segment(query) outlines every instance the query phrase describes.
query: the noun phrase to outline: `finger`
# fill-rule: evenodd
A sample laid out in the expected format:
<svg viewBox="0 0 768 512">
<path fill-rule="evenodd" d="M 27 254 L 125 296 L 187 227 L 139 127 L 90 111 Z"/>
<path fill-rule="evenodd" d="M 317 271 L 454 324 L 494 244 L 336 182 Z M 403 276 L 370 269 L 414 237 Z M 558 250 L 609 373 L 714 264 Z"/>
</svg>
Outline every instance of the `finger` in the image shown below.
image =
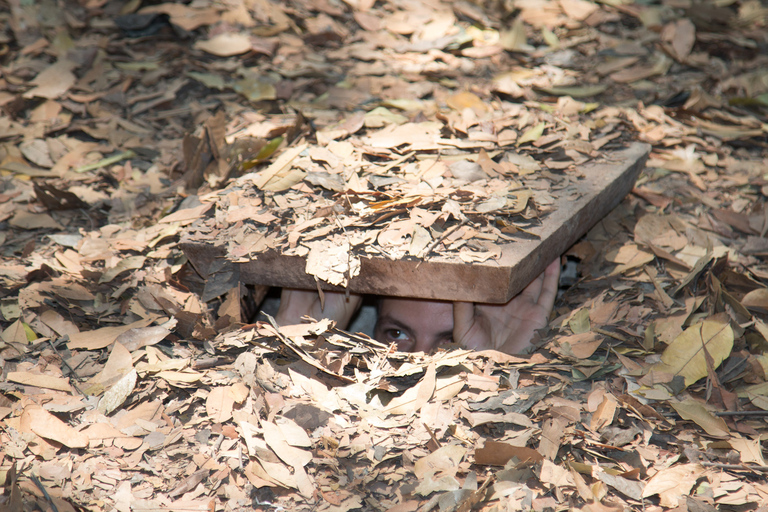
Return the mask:
<svg viewBox="0 0 768 512">
<path fill-rule="evenodd" d="M 473 325 L 474 319 L 474 304 L 470 302 L 453 302 L 453 342 L 461 344 Z"/>
<path fill-rule="evenodd" d="M 545 272 L 542 272 L 522 290 L 519 294 L 519 296 L 524 297 L 532 303 L 538 303 L 541 294 L 544 281 L 544 276 Z"/>
<path fill-rule="evenodd" d="M 360 307 L 362 305 L 363 299 L 362 295 L 354 294 L 349 294 L 349 297 L 344 296 L 345 309 L 350 312 L 350 318 Z"/>
<path fill-rule="evenodd" d="M 335 307 L 348 307 L 348 305 L 355 306 L 360 302 L 361 298 L 358 294 L 350 294 L 348 298 L 344 292 L 325 291 L 326 299 L 326 306 L 323 310 Z"/>
<path fill-rule="evenodd" d="M 312 305 L 319 299 L 316 292 L 284 288 L 281 291 L 281 296 L 279 308 L 275 318 L 278 325 L 286 325 L 297 324 L 301 322 L 301 318 L 305 315 L 311 314 Z"/>
<path fill-rule="evenodd" d="M 552 309 L 557 296 L 560 272 L 560 259 L 558 258 L 551 262 L 543 273 L 540 295 L 537 302 L 541 306 L 551 313 Z"/>
<path fill-rule="evenodd" d="M 362 303 L 362 295 L 350 294 L 348 298 L 346 292 L 326 292 L 326 301 L 325 308 L 321 310 L 323 315 L 327 318 L 335 320 L 340 328 L 344 329 L 348 327 L 349 322 Z"/>
</svg>

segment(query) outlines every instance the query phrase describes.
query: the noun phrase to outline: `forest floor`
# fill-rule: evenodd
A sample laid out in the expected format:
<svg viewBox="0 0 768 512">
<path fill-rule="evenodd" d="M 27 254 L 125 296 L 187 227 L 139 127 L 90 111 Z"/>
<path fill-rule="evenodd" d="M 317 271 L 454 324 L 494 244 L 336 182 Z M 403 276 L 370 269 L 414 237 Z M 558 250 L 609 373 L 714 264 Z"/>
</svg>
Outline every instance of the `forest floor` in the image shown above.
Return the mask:
<svg viewBox="0 0 768 512">
<path fill-rule="evenodd" d="M 758 0 L 649 2 L 564 0 L 468 1 L 200 0 L 190 4 L 95 0 L 0 0 L 0 481 L 0 511 L 72 511 L 433 510 L 767 510 L 768 351 L 768 8 Z M 513 241 L 535 216 L 559 207 L 547 199 L 554 179 L 577 179 L 579 167 L 631 142 L 650 143 L 651 155 L 631 194 L 567 252 L 579 275 L 557 301 L 550 327 L 530 357 L 455 349 L 409 354 L 337 329 L 326 319 L 278 330 L 255 317 L 255 289 L 237 284 L 208 288 L 179 249 L 180 238 L 200 216 L 242 226 L 275 225 L 277 230 L 236 241 L 244 252 L 312 227 L 275 208 L 327 206 L 349 190 L 370 208 L 374 192 L 392 205 L 412 205 L 414 195 L 449 186 L 450 195 L 421 203 L 425 214 L 475 215 L 451 241 L 466 264 L 494 258 L 493 244 Z M 395 256 L 399 246 L 428 243 L 437 231 L 390 222 L 373 239 Z M 481 212 L 504 213 L 505 222 L 480 223 Z M 536 184 L 529 194 L 508 188 L 513 180 Z M 259 193 L 245 196 L 227 190 L 235 182 Z"/>
</svg>

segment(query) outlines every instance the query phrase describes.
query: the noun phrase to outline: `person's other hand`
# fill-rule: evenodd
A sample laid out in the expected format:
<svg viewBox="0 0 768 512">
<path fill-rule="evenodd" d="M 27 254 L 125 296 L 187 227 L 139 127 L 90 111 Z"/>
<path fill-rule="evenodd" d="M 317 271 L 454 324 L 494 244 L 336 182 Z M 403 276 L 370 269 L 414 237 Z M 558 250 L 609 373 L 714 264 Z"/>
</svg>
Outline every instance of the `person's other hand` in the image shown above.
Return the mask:
<svg viewBox="0 0 768 512">
<path fill-rule="evenodd" d="M 345 329 L 362 302 L 362 296 L 351 293 L 348 298 L 344 292 L 324 292 L 324 309 L 318 292 L 283 288 L 281 292 L 280 305 L 275 318 L 278 325 L 291 325 L 301 323 L 302 316 L 307 316 L 317 319 L 327 318 L 335 321 L 339 328 Z"/>
<path fill-rule="evenodd" d="M 510 354 L 519 353 L 529 346 L 536 330 L 546 327 L 557 295 L 560 270 L 559 258 L 554 261 L 532 282 L 519 294 L 505 304 L 476 304 L 464 302 L 456 302 L 453 306 L 454 323 L 453 332 L 453 340 L 461 346 L 477 350 L 493 349 Z"/>
</svg>

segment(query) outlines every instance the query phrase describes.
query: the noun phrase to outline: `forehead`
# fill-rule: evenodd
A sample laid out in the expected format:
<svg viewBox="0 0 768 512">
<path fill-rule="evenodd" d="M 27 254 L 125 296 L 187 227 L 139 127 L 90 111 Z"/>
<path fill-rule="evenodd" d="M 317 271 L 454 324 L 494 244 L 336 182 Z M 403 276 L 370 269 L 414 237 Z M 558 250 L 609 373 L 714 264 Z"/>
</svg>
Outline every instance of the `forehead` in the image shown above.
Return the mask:
<svg viewBox="0 0 768 512">
<path fill-rule="evenodd" d="M 395 298 L 385 298 L 381 300 L 379 313 L 380 317 L 385 317 L 399 322 L 418 332 L 438 332 L 452 329 L 453 321 L 453 307 L 451 302 Z"/>
</svg>

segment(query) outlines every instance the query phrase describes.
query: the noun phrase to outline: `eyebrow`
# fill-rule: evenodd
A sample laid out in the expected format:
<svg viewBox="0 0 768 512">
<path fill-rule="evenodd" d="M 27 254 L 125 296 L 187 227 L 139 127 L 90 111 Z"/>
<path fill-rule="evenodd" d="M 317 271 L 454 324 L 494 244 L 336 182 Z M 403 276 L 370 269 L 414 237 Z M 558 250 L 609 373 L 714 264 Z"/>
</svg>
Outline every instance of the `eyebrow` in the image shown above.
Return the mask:
<svg viewBox="0 0 768 512">
<path fill-rule="evenodd" d="M 376 328 L 381 328 L 382 324 L 387 324 L 387 328 L 395 328 L 406 331 L 412 336 L 413 331 L 411 327 L 404 323 L 392 317 L 387 314 L 383 315 L 378 318 Z"/>
</svg>

